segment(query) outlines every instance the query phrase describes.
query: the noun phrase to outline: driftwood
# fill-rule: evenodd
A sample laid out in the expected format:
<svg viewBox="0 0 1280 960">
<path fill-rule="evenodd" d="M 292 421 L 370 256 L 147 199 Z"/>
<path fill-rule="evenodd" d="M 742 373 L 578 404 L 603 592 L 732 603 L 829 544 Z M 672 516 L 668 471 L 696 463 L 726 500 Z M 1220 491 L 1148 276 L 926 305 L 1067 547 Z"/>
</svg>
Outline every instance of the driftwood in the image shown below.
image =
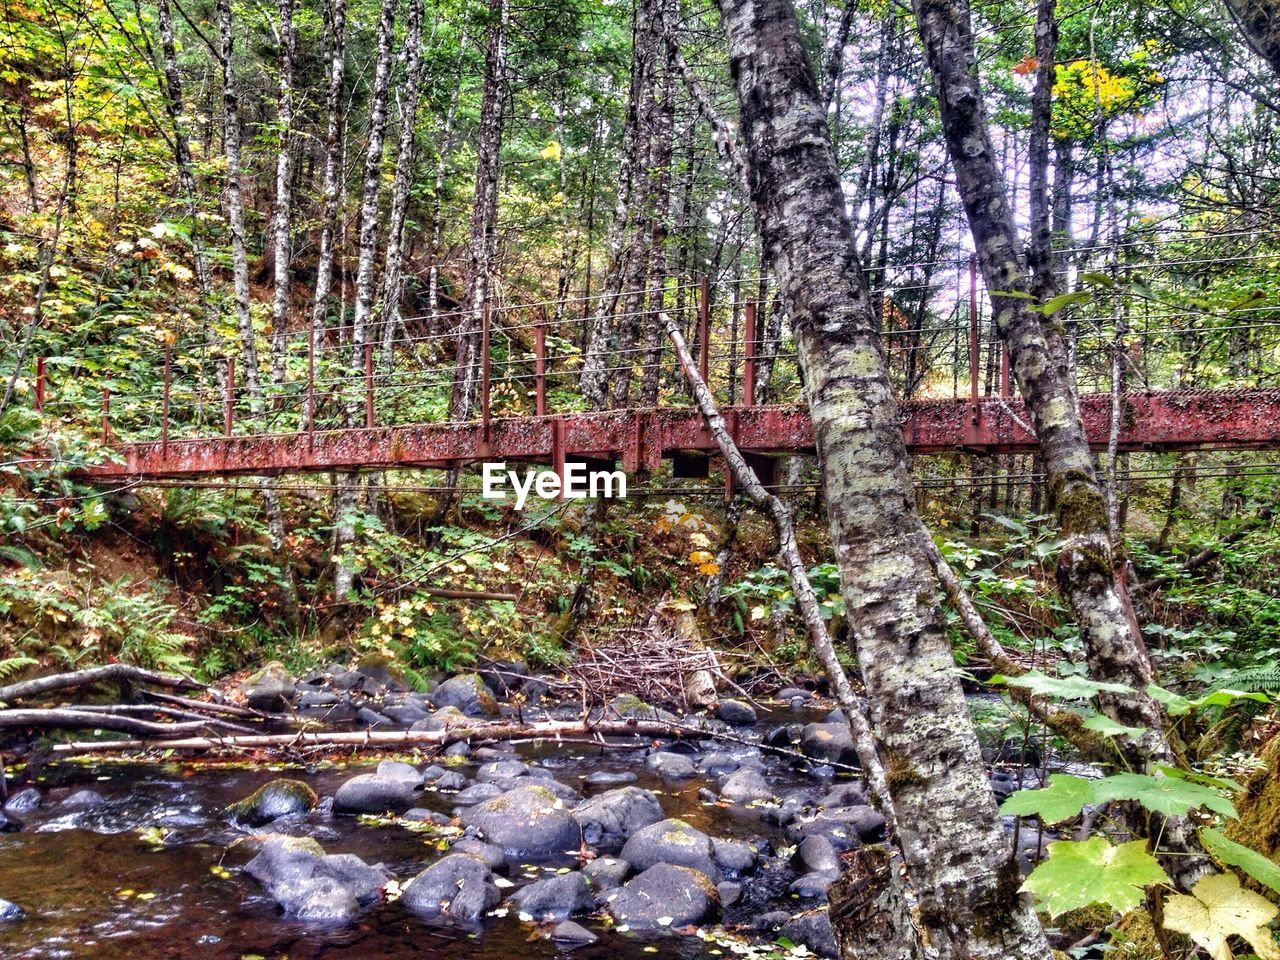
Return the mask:
<svg viewBox="0 0 1280 960">
<path fill-rule="evenodd" d="M 120 663 L 116 663 L 67 673 L 55 674 L 14 683 L 0 688 L 0 703 L 10 703 L 65 689 L 88 686 L 102 682 L 127 682 L 183 690 L 205 690 L 204 685 L 188 677 L 162 673 Z"/>
<path fill-rule="evenodd" d="M 0 710 L 0 729 L 12 728 L 29 729 L 100 729 L 160 737 L 168 737 L 177 734 L 195 733 L 208 728 L 209 721 L 166 723 L 144 720 L 125 715 L 66 708 L 16 709 Z"/>
</svg>

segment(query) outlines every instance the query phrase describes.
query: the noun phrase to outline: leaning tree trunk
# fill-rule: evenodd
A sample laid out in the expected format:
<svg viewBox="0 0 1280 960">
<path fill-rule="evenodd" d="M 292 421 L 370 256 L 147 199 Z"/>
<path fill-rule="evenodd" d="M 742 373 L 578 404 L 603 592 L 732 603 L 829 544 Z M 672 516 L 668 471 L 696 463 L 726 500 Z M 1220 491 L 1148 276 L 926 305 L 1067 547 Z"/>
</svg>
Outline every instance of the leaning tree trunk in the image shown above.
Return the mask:
<svg viewBox="0 0 1280 960">
<path fill-rule="evenodd" d="M 1112 547 L 1107 508 L 1081 419 L 1061 331 L 1030 308 L 1031 281 L 1008 200 L 1002 170 L 992 147 L 984 103 L 978 83 L 967 0 L 915 0 L 915 8 L 941 107 L 944 133 L 994 311 L 997 330 L 1009 349 L 1011 367 L 1030 414 L 1048 479 L 1049 494 L 1063 537 L 1057 573 L 1058 584 L 1079 625 L 1092 678 L 1130 685 L 1136 692 L 1108 696 L 1107 711 L 1125 725 L 1148 728 L 1141 747 L 1150 754 L 1165 755 L 1169 748 L 1161 743 L 1165 724 L 1157 704 L 1145 692 L 1153 671 Z"/>
<path fill-rule="evenodd" d="M 467 294 L 464 307 L 465 313 L 460 329 L 449 418 L 456 421 L 468 419 L 475 400 L 479 376 L 481 324 L 489 293 L 497 215 L 501 149 L 506 91 L 506 30 L 509 13 L 507 0 L 491 0 L 483 85 L 474 197 L 471 220 Z"/>
<path fill-rule="evenodd" d="M 1274 73 L 1280 76 L 1280 3 L 1275 0 L 1225 0 L 1225 4 L 1252 49 L 1267 61 Z"/>
<path fill-rule="evenodd" d="M 392 200 L 383 278 L 382 341 L 383 365 L 391 372 L 396 331 L 400 321 L 400 303 L 403 291 L 404 234 L 414 167 L 416 122 L 419 92 L 422 75 L 422 58 L 424 6 L 423 0 L 409 0 L 405 42 L 405 77 L 400 114 L 401 124 L 396 165 L 392 189 Z"/>
<path fill-rule="evenodd" d="M 794 330 L 828 497 L 830 523 L 855 650 L 861 665 L 875 731 L 885 761 L 911 886 L 918 897 L 923 932 L 941 960 L 1049 958 L 1048 945 L 1028 901 L 1016 892 L 1020 881 L 985 773 L 947 637 L 941 595 L 915 502 L 900 421 L 824 118 L 823 105 L 790 0 L 721 0 L 720 6 L 739 103 L 751 199 Z M 885 943 L 859 944 L 865 929 L 854 923 L 841 931 L 850 956 L 883 958 L 914 955 L 904 937 L 887 953 Z M 832 903 L 833 916 L 841 916 L 848 904 Z"/>
</svg>

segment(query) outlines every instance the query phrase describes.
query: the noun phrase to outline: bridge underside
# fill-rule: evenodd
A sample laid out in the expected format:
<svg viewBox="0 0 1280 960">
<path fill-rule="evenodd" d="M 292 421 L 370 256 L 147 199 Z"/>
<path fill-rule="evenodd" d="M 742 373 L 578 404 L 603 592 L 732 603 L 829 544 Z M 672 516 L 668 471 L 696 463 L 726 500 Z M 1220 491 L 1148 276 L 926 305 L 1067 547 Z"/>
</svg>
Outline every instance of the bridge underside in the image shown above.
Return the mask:
<svg viewBox="0 0 1280 960">
<path fill-rule="evenodd" d="M 301 433 L 179 439 L 122 444 L 120 462 L 96 464 L 78 472 L 83 478 L 101 481 L 229 475 L 253 475 L 407 467 L 449 468 L 491 460 L 559 464 L 582 457 L 620 461 L 628 472 L 655 467 L 665 456 L 713 451 L 716 447 L 696 409 L 666 408 L 494 419 L 490 422 L 420 424 Z M 1119 444 L 1124 451 L 1280 448 L 1280 390 L 1153 392 L 1125 396 Z M 916 455 L 961 452 L 984 454 L 1031 452 L 1036 440 L 1021 426 L 1030 421 L 1020 398 L 983 397 L 976 405 L 965 399 L 905 404 L 902 429 L 909 451 Z M 747 406 L 726 410 L 724 415 L 742 450 L 758 455 L 813 452 L 812 426 L 806 406 Z M 1090 441 L 1097 448 L 1106 448 L 1110 424 L 1110 396 L 1090 395 L 1081 398 L 1082 414 Z"/>
</svg>

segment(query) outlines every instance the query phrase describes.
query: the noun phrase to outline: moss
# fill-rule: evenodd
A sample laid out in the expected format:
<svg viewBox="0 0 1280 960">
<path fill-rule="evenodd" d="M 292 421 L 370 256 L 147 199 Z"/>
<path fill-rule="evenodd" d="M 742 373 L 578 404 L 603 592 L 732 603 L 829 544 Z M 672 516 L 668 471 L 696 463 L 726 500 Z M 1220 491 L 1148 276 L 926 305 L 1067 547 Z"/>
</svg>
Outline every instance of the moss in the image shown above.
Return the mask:
<svg viewBox="0 0 1280 960">
<path fill-rule="evenodd" d="M 669 843 L 685 846 L 692 846 L 698 844 L 698 839 L 692 832 L 693 828 L 685 821 L 674 819 L 670 821 L 671 827 L 663 832 L 663 840 Z"/>
<path fill-rule="evenodd" d="M 284 681 L 288 679 L 288 672 L 284 665 L 278 661 L 271 661 L 245 680 L 242 685 L 243 687 L 259 686 L 269 682 Z"/>
<path fill-rule="evenodd" d="M 1082 470 L 1068 470 L 1054 479 L 1051 488 L 1051 500 L 1060 519 L 1060 527 L 1064 535 L 1068 536 L 1106 531 L 1109 523 L 1104 499 L 1095 481 Z"/>
<path fill-rule="evenodd" d="M 355 669 L 368 676 L 383 682 L 393 682 L 407 687 L 406 678 L 402 669 L 391 657 L 379 652 L 372 651 L 360 656 L 355 665 Z"/>
<path fill-rule="evenodd" d="M 1150 913 L 1145 908 L 1139 908 L 1125 915 L 1113 928 L 1111 942 L 1114 949 L 1113 956 L 1119 960 L 1157 960 L 1163 956 L 1162 948 Z"/>
<path fill-rule="evenodd" d="M 884 753 L 885 773 L 887 785 L 892 793 L 900 789 L 923 785 L 927 782 L 902 755 L 894 750 L 886 749 Z"/>
<path fill-rule="evenodd" d="M 1246 784 L 1244 794 L 1236 803 L 1240 818 L 1227 826 L 1226 833 L 1230 839 L 1247 846 L 1275 860 L 1280 852 L 1280 736 L 1270 741 L 1260 755 L 1265 767 L 1252 776 Z"/>
<path fill-rule="evenodd" d="M 1091 906 L 1066 912 L 1053 921 L 1045 914 L 1040 915 L 1046 926 L 1056 927 L 1060 931 L 1073 943 L 1093 933 L 1110 925 L 1115 919 L 1115 911 L 1104 905 L 1096 904 Z"/>
</svg>

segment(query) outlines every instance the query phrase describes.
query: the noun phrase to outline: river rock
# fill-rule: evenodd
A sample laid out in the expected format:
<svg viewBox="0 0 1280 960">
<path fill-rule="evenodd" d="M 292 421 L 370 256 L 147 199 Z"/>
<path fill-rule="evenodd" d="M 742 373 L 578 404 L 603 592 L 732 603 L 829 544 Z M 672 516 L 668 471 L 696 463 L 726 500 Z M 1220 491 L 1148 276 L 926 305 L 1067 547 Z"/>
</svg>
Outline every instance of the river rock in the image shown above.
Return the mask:
<svg viewBox="0 0 1280 960">
<path fill-rule="evenodd" d="M 381 867 L 373 867 L 351 854 L 325 855 L 314 841 L 282 836 L 268 838 L 262 845 L 259 852 L 245 867 L 245 872 L 259 882 L 270 896 L 281 906 L 286 916 L 293 919 L 326 922 L 344 922 L 353 919 L 361 910 L 377 901 L 390 877 Z"/>
<path fill-rule="evenodd" d="M 5 922 L 17 920 L 24 918 L 26 914 L 22 908 L 11 902 L 0 898 L 0 922 Z"/>
<path fill-rule="evenodd" d="M 609 857 L 598 857 L 584 864 L 583 872 L 595 890 L 601 892 L 613 889 L 621 885 L 631 871 L 631 865 L 622 859 Z"/>
<path fill-rule="evenodd" d="M 564 949 L 570 950 L 577 947 L 597 942 L 600 938 L 594 933 L 574 921 L 565 921 L 558 924 L 552 931 L 551 939 Z"/>
<path fill-rule="evenodd" d="M 837 958 L 839 953 L 831 923 L 827 909 L 821 909 L 796 916 L 781 926 L 780 934 L 796 944 L 803 945 L 819 957 L 824 958 Z"/>
<path fill-rule="evenodd" d="M 589 911 L 594 908 L 595 903 L 590 884 L 584 874 L 576 871 L 544 878 L 521 888 L 510 899 L 522 915 L 527 915 L 537 922 L 552 922 L 564 920 L 576 914 Z"/>
<path fill-rule="evenodd" d="M 717 717 L 722 720 L 734 726 L 747 726 L 757 723 L 757 713 L 749 704 L 738 700 L 728 699 L 720 701 L 717 710 Z"/>
<path fill-rule="evenodd" d="M 449 849 L 450 853 L 466 854 L 479 860 L 494 871 L 502 869 L 507 865 L 506 856 L 502 848 L 475 838 L 468 838 L 464 837 L 453 843 Z"/>
<path fill-rule="evenodd" d="M 837 850 L 828 838 L 818 833 L 804 838 L 797 847 L 794 859 L 808 871 L 831 872 L 839 870 L 839 859 Z"/>
<path fill-rule="evenodd" d="M 500 895 L 488 866 L 476 858 L 460 853 L 447 855 L 414 877 L 402 891 L 401 901 L 407 908 L 417 914 L 428 917 L 445 916 L 462 921 L 475 922 L 500 901 Z"/>
<path fill-rule="evenodd" d="M 690 868 L 703 872 L 714 884 L 723 878 L 714 858 L 714 845 L 708 836 L 682 820 L 668 819 L 644 827 L 634 832 L 624 845 L 620 855 L 638 871 L 645 871 L 657 864 L 671 864 Z"/>
<path fill-rule="evenodd" d="M 288 708 L 296 690 L 294 682 L 290 677 L 285 667 L 279 661 L 272 661 L 241 683 L 240 688 L 251 708 L 270 712 Z"/>
<path fill-rule="evenodd" d="M 282 816 L 304 814 L 315 808 L 318 798 L 310 786 L 300 780 L 279 778 L 270 781 L 244 799 L 228 806 L 225 812 L 230 819 L 250 827 L 262 826 Z"/>
<path fill-rule="evenodd" d="M 399 812 L 411 807 L 422 789 L 419 777 L 418 783 L 401 776 L 386 776 L 375 773 L 357 775 L 341 785 L 334 795 L 334 812 L 345 814 Z"/>
<path fill-rule="evenodd" d="M 466 726 L 473 722 L 464 713 L 455 706 L 447 706 L 436 710 L 411 725 L 410 730 L 414 732 L 431 732 L 451 729 L 455 727 Z"/>
<path fill-rule="evenodd" d="M 619 924 L 624 924 L 635 930 L 655 930 L 701 924 L 719 919 L 721 907 L 718 891 L 706 875 L 695 869 L 660 862 L 649 868 L 617 890 L 609 893 L 608 904 L 609 912 Z"/>
<path fill-rule="evenodd" d="M 656 773 L 666 780 L 678 780 L 691 779 L 697 775 L 697 770 L 695 765 L 689 757 L 677 753 L 666 751 L 658 751 L 646 758 L 646 768 Z"/>
<path fill-rule="evenodd" d="M 476 783 L 459 791 L 453 798 L 453 802 L 460 807 L 471 806 L 499 797 L 504 792 L 501 787 L 491 783 Z"/>
<path fill-rule="evenodd" d="M 834 785 L 822 798 L 819 805 L 825 808 L 848 806 L 859 806 L 866 805 L 866 795 L 861 785 L 854 782 L 845 782 Z"/>
<path fill-rule="evenodd" d="M 435 688 L 428 696 L 435 707 L 455 707 L 468 716 L 495 715 L 498 709 L 497 702 L 492 692 L 479 675 L 474 673 L 457 675 L 445 681 Z"/>
<path fill-rule="evenodd" d="M 430 714 L 416 703 L 408 702 L 400 704 L 385 705 L 381 712 L 402 726 L 410 726 L 427 718 Z"/>
<path fill-rule="evenodd" d="M 104 806 L 108 801 L 102 794 L 90 789 L 86 789 L 73 792 L 64 798 L 59 805 L 62 809 L 73 810 L 84 810 Z"/>
<path fill-rule="evenodd" d="M 757 865 L 757 852 L 747 843 L 713 837 L 712 842 L 714 862 L 724 873 L 734 876 L 741 876 L 749 872 Z"/>
<path fill-rule="evenodd" d="M 3 807 L 5 813 L 21 816 L 32 812 L 41 806 L 43 799 L 39 791 L 33 787 L 27 787 L 12 795 Z"/>
<path fill-rule="evenodd" d="M 796 879 L 789 887 L 789 891 L 804 900 L 817 900 L 825 902 L 827 898 L 827 889 L 839 876 L 839 872 L 823 872 L 814 871 L 805 874 Z"/>
<path fill-rule="evenodd" d="M 525 786 L 510 791 L 465 810 L 461 816 L 463 825 L 476 830 L 483 839 L 500 847 L 510 856 L 516 858 L 545 858 L 578 849 L 581 839 L 577 823 L 565 807 L 565 802 L 543 786 Z"/>
<path fill-rule="evenodd" d="M 663 812 L 657 797 L 650 791 L 631 786 L 626 786 L 604 792 L 582 802 L 571 812 L 581 829 L 582 838 L 589 846 L 607 849 L 618 849 L 638 830 L 663 819 Z"/>
<path fill-rule="evenodd" d="M 628 771 L 595 771 L 587 776 L 583 782 L 587 785 L 593 787 L 609 786 L 613 787 L 635 782 L 637 778 L 635 773 Z"/>
<path fill-rule="evenodd" d="M 838 852 L 856 848 L 863 842 L 877 842 L 883 838 L 885 819 L 873 808 L 864 805 L 824 809 L 813 817 L 797 821 L 788 828 L 788 836 L 797 841 L 809 836 L 818 835 L 826 837 Z"/>
<path fill-rule="evenodd" d="M 10 833 L 22 831 L 25 827 L 24 822 L 15 815 L 4 810 L 0 810 L 0 833 Z"/>
<path fill-rule="evenodd" d="M 754 768 L 744 767 L 728 775 L 722 783 L 720 789 L 720 797 L 729 802 L 742 803 L 773 799 L 774 792 L 760 772 Z"/>
<path fill-rule="evenodd" d="M 812 723 L 804 726 L 801 735 L 801 749 L 806 756 L 821 761 L 857 765 L 858 759 L 849 728 L 845 723 Z"/>
<path fill-rule="evenodd" d="M 523 762 L 515 759 L 495 761 L 484 764 L 477 771 L 474 779 L 478 782 L 498 782 L 528 776 L 530 772 L 529 766 Z"/>
</svg>

